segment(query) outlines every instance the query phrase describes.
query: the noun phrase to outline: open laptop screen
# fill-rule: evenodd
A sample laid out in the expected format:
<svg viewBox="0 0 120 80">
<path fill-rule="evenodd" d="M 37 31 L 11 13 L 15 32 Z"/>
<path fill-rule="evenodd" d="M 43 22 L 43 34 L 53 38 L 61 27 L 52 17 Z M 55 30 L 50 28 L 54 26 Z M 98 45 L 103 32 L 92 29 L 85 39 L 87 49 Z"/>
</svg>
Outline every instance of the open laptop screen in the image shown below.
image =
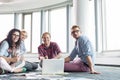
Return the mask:
<svg viewBox="0 0 120 80">
<path fill-rule="evenodd" d="M 42 74 L 63 74 L 64 72 L 64 59 L 44 59 L 42 65 Z"/>
</svg>

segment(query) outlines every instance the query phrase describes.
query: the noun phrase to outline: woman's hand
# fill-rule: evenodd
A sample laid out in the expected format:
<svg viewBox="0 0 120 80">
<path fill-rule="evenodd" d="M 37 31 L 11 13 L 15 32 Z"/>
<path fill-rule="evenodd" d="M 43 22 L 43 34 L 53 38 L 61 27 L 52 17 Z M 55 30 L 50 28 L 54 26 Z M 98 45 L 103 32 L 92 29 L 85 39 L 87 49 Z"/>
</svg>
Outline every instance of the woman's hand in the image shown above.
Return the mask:
<svg viewBox="0 0 120 80">
<path fill-rule="evenodd" d="M 11 62 L 14 63 L 18 61 L 18 57 L 17 56 L 13 56 L 15 57 L 11 58 Z"/>
</svg>

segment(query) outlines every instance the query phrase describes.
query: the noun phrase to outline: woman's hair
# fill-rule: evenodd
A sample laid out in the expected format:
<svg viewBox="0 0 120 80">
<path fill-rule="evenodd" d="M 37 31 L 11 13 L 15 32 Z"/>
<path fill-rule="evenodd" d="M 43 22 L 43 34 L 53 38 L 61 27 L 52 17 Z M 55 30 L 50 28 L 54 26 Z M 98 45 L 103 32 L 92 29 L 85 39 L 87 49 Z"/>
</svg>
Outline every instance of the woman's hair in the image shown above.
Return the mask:
<svg viewBox="0 0 120 80">
<path fill-rule="evenodd" d="M 20 46 L 21 40 L 20 38 L 21 34 L 20 30 L 18 29 L 14 29 L 16 28 L 12 29 L 11 29 L 8 34 L 6 39 L 5 39 L 8 43 L 9 44 L 9 48 L 10 48 L 14 47 L 12 46 L 13 44 L 12 37 L 13 33 L 18 32 L 19 34 L 19 40 L 14 44 L 16 44 L 16 48 L 18 48 Z"/>
</svg>

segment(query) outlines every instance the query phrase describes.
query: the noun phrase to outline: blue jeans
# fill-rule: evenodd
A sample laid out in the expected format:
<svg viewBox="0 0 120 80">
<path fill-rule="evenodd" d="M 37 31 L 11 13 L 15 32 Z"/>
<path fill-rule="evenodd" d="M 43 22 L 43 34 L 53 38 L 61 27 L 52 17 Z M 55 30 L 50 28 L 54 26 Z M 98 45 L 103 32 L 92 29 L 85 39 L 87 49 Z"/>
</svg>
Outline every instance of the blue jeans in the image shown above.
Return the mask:
<svg viewBox="0 0 120 80">
<path fill-rule="evenodd" d="M 27 70 L 28 71 L 32 71 L 38 68 L 38 64 L 37 63 L 25 61 L 25 66 L 24 66 Z"/>
</svg>

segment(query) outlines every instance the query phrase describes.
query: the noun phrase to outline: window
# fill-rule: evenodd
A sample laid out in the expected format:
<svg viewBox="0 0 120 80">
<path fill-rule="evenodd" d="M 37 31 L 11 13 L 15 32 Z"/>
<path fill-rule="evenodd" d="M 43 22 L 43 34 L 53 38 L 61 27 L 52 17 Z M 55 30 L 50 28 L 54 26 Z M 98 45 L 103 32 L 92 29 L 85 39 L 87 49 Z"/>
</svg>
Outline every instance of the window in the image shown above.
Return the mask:
<svg viewBox="0 0 120 80">
<path fill-rule="evenodd" d="M 120 0 L 106 0 L 105 4 L 106 4 L 105 8 L 106 7 L 105 11 L 106 9 L 106 35 L 107 47 L 106 45 L 107 50 L 120 50 L 120 36 L 119 38 L 120 30 L 120 8 L 119 10 L 120 4 L 119 5 L 120 1 Z"/>
<path fill-rule="evenodd" d="M 40 26 L 40 22 L 41 16 L 40 17 L 41 13 L 39 12 L 34 12 L 33 14 L 33 18 L 32 22 L 33 20 L 32 33 L 32 53 L 37 53 L 38 51 L 38 45 L 39 47 L 41 40 L 40 42 L 41 38 L 41 34 L 40 36 L 41 31 L 40 28 L 41 30 Z"/>
<path fill-rule="evenodd" d="M 31 22 L 32 24 L 31 18 L 31 14 L 24 14 L 24 29 L 27 31 L 28 35 L 27 39 L 25 40 L 25 44 L 27 51 L 27 52 L 31 52 L 32 48 L 31 50 L 31 39 L 32 41 L 31 37 L 32 33 L 31 32 Z"/>
<path fill-rule="evenodd" d="M 16 18 L 17 17 L 18 17 L 17 20 L 17 25 L 18 29 L 22 29 L 23 25 L 22 27 L 22 14 L 17 14 Z"/>
<path fill-rule="evenodd" d="M 67 39 L 66 33 L 67 35 L 66 31 L 67 33 L 67 28 L 66 24 L 67 22 L 66 17 L 67 19 L 66 14 L 66 7 L 65 7 L 63 8 L 62 8 L 51 10 L 50 15 L 51 18 L 49 19 L 50 21 L 50 25 L 51 29 L 50 27 L 51 31 L 50 29 L 51 35 L 51 41 L 57 42 L 57 43 L 62 51 L 62 52 L 66 52 L 67 48 L 66 50 L 67 45 L 67 41 L 66 43 Z"/>
<path fill-rule="evenodd" d="M 14 28 L 14 14 L 1 14 L 0 17 L 0 24 L 1 28 L 0 35 L 0 41 L 4 39 L 4 37 L 5 39 L 9 31 L 13 28 Z"/>
</svg>

